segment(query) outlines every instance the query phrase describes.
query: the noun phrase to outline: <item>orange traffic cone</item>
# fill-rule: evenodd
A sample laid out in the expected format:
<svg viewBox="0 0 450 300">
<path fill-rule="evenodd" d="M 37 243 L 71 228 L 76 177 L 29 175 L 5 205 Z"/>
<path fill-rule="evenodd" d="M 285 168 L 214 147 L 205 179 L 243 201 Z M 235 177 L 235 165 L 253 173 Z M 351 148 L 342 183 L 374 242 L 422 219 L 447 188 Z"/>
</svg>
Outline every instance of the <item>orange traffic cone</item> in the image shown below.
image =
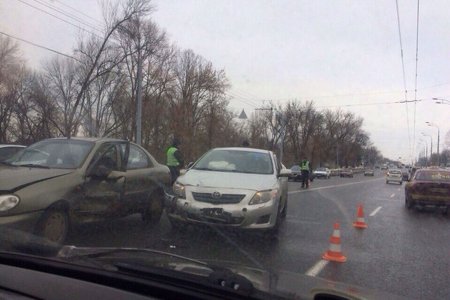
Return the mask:
<svg viewBox="0 0 450 300">
<path fill-rule="evenodd" d="M 357 219 L 353 224 L 353 225 L 355 228 L 364 229 L 368 227 L 368 226 L 365 222 L 364 217 L 363 206 L 361 205 L 358 206 L 357 215 Z"/>
<path fill-rule="evenodd" d="M 340 262 L 344 262 L 348 259 L 342 254 L 341 249 L 340 232 L 340 228 L 339 223 L 336 222 L 334 225 L 334 230 L 332 235 L 330 238 L 330 243 L 329 250 L 323 254 L 322 258 L 326 260 Z"/>
</svg>

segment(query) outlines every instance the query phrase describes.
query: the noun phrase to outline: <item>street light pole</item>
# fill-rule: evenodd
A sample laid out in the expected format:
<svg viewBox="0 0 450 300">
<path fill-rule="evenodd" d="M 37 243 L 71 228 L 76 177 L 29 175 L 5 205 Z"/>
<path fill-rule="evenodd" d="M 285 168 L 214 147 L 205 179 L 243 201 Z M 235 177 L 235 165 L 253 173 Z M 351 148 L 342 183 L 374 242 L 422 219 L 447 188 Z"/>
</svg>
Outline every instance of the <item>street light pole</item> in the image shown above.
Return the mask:
<svg viewBox="0 0 450 300">
<path fill-rule="evenodd" d="M 425 136 L 430 138 L 430 163 L 432 163 L 432 157 L 433 149 L 432 136 L 424 133 L 423 132 L 421 133 L 424 137 Z M 427 160 L 427 167 L 428 165 L 428 158 Z"/>
<path fill-rule="evenodd" d="M 440 165 L 440 153 L 439 149 L 440 139 L 440 129 L 436 124 L 429 122 L 425 122 L 429 125 L 428 126 L 437 128 L 438 132 L 437 147 L 437 161 L 439 167 Z"/>
</svg>

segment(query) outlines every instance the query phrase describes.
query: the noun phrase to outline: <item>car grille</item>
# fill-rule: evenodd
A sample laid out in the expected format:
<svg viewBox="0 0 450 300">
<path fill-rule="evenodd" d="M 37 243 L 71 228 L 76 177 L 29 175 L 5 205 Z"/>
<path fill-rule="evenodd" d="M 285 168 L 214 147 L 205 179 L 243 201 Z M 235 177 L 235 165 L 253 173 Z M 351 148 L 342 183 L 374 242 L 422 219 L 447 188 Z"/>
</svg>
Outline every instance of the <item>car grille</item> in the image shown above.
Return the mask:
<svg viewBox="0 0 450 300">
<path fill-rule="evenodd" d="M 239 203 L 245 196 L 246 195 L 238 194 L 222 194 L 218 197 L 213 197 L 213 193 L 202 193 L 192 192 L 193 198 L 197 201 L 210 203 L 217 204 L 228 204 Z"/>
</svg>

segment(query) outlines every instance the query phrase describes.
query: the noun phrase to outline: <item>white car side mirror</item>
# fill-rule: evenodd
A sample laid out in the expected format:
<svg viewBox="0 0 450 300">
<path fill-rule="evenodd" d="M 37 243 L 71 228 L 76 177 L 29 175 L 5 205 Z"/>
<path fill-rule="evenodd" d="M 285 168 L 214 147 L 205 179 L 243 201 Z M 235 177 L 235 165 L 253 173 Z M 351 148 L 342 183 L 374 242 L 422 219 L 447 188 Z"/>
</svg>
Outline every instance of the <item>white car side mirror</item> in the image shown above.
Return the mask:
<svg viewBox="0 0 450 300">
<path fill-rule="evenodd" d="M 292 174 L 292 173 L 291 169 L 281 169 L 279 175 L 279 177 L 287 177 Z"/>
</svg>

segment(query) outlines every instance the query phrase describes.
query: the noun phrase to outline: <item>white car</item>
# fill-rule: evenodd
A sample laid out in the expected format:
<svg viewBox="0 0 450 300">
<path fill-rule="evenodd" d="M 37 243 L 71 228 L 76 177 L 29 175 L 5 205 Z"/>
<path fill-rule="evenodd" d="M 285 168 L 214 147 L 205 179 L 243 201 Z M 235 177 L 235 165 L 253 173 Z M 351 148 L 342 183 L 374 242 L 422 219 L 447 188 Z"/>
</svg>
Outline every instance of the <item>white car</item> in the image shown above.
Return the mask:
<svg viewBox="0 0 450 300">
<path fill-rule="evenodd" d="M 314 172 L 315 177 L 318 178 L 324 178 L 329 179 L 331 176 L 331 170 L 327 168 L 317 168 Z"/>
<path fill-rule="evenodd" d="M 403 177 L 402 172 L 400 169 L 389 169 L 387 173 L 386 174 L 386 184 L 390 183 L 391 182 L 396 182 L 400 184 L 401 185 L 403 181 Z"/>
<path fill-rule="evenodd" d="M 256 230 L 272 233 L 276 232 L 280 223 L 287 213 L 288 195 L 288 177 L 291 170 L 281 167 L 272 151 L 249 148 L 217 148 L 209 151 L 204 155 L 174 183 L 173 190 L 174 196 L 168 196 L 167 209 L 169 219 L 176 228 L 186 222 Z"/>
</svg>

